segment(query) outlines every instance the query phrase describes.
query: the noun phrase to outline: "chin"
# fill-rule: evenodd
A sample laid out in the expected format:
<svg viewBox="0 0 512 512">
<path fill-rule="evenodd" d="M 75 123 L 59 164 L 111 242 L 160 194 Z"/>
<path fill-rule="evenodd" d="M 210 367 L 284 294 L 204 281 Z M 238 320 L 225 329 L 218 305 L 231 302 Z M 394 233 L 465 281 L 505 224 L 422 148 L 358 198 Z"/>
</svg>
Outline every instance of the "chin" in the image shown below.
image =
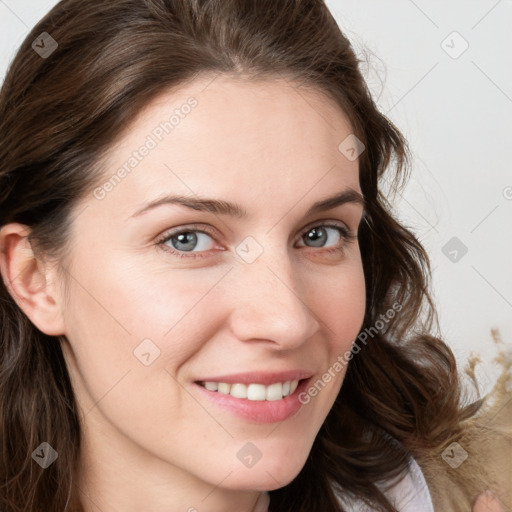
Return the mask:
<svg viewBox="0 0 512 512">
<path fill-rule="evenodd" d="M 273 457 L 271 461 L 263 457 L 251 468 L 247 468 L 237 469 L 225 483 L 227 487 L 238 490 L 246 490 L 269 491 L 278 489 L 287 485 L 295 479 L 302 469 L 307 459 L 308 453 L 300 457 L 296 453 L 291 456 Z"/>
</svg>

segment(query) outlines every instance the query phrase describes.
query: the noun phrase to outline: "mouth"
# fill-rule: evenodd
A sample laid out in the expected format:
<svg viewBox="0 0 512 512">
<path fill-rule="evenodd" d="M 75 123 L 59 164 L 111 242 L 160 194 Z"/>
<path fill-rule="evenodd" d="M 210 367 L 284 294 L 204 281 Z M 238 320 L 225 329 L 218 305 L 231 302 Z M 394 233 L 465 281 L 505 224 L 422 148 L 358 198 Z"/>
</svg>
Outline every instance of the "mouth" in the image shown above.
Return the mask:
<svg viewBox="0 0 512 512">
<path fill-rule="evenodd" d="M 196 383 L 210 391 L 231 396 L 238 399 L 245 399 L 253 401 L 273 401 L 280 400 L 294 393 L 300 383 L 307 379 L 282 381 L 267 385 L 256 383 L 245 384 L 243 383 L 234 383 L 232 384 L 224 382 L 204 381 L 199 381 Z"/>
<path fill-rule="evenodd" d="M 281 422 L 294 416 L 303 406 L 299 399 L 299 395 L 307 388 L 312 377 L 278 382 L 266 385 L 257 382 L 245 384 L 237 382 L 229 383 L 210 380 L 193 382 L 195 387 L 201 395 L 209 400 L 217 407 L 245 421 L 256 423 L 270 423 Z"/>
</svg>

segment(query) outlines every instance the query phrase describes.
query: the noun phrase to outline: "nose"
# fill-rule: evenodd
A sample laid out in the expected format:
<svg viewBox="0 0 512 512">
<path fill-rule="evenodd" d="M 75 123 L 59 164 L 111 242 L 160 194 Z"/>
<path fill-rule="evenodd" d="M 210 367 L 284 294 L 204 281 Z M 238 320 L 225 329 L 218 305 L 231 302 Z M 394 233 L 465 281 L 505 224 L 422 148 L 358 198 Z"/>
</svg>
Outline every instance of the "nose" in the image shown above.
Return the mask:
<svg viewBox="0 0 512 512">
<path fill-rule="evenodd" d="M 280 251 L 275 257 L 269 257 L 268 252 L 250 264 L 241 264 L 230 277 L 235 281 L 234 300 L 230 323 L 234 336 L 241 341 L 260 340 L 272 343 L 280 350 L 288 350 L 296 348 L 312 337 L 319 329 L 321 324 L 313 306 L 306 303 L 307 290 L 300 281 L 300 274 L 294 268 L 287 255 Z"/>
</svg>

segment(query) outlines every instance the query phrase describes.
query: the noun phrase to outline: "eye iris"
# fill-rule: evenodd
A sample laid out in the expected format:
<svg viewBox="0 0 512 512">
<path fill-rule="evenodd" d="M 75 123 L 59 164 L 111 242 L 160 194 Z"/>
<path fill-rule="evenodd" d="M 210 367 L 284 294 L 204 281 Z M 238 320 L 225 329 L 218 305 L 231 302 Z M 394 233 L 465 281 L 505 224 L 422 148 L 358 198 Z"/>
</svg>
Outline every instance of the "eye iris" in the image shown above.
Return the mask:
<svg viewBox="0 0 512 512">
<path fill-rule="evenodd" d="M 183 232 L 171 238 L 172 244 L 176 249 L 184 251 L 189 251 L 193 249 L 197 243 L 197 235 L 192 232 Z M 185 243 L 186 247 L 176 247 L 175 241 L 181 244 Z"/>
<path fill-rule="evenodd" d="M 314 246 L 319 247 L 323 246 L 327 238 L 326 234 L 325 229 L 321 228 L 312 228 L 306 235 L 307 239 L 312 242 L 313 242 Z"/>
</svg>

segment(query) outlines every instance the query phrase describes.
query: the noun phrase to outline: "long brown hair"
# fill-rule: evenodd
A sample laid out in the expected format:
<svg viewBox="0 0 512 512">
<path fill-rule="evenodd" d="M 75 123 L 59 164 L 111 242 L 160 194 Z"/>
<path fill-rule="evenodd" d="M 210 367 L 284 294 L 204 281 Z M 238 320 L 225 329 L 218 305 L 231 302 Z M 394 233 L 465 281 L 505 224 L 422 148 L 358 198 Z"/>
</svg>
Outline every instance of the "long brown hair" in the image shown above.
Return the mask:
<svg viewBox="0 0 512 512">
<path fill-rule="evenodd" d="M 10 66 L 0 93 L 0 226 L 16 221 L 32 228 L 29 239 L 36 250 L 58 259 L 64 255 L 74 205 L 95 187 L 101 175 L 101 159 L 143 107 L 160 93 L 194 79 L 200 73 L 243 75 L 253 79 L 282 77 L 295 86 L 313 87 L 332 97 L 351 120 L 355 135 L 366 145 L 360 157 L 360 182 L 368 210 L 358 233 L 366 281 L 367 307 L 362 331 L 368 334 L 349 364 L 340 394 L 316 438 L 304 468 L 291 483 L 270 493 L 272 512 L 343 512 L 334 488 L 387 512 L 396 511 L 377 484 L 404 475 L 409 455 L 418 459 L 457 433 L 461 419 L 474 414 L 479 404 L 463 407 L 461 387 L 453 354 L 444 342 L 432 333 L 437 316 L 429 292 L 430 266 L 427 254 L 415 235 L 394 218 L 390 204 L 379 187 L 384 175 L 395 191 L 405 184 L 411 155 L 399 130 L 377 109 L 359 69 L 359 61 L 322 0 L 63 0 L 30 31 Z M 80 491 L 74 483 L 80 455 L 80 425 L 74 396 L 58 338 L 41 333 L 18 307 L 3 282 L 0 286 L 0 411 L 0 509 L 5 512 L 82 511 Z M 47 442 L 59 453 L 56 461 L 45 470 L 34 463 L 31 453 L 42 442 Z M 50 55 L 41 56 L 31 45 L 45 31 L 59 44 Z M 398 303 L 401 311 L 385 315 Z"/>
</svg>

